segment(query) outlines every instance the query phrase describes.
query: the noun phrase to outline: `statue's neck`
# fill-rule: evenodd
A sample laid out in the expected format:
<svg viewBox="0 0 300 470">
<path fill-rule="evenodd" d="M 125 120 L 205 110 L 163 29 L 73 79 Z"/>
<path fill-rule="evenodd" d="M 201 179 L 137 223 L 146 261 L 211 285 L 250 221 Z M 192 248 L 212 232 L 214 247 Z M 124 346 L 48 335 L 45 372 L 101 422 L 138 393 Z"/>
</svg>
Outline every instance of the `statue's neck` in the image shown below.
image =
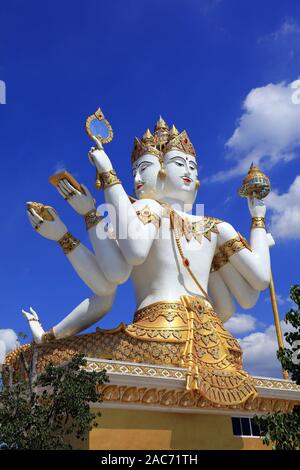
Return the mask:
<svg viewBox="0 0 300 470">
<path fill-rule="evenodd" d="M 181 200 L 176 199 L 168 197 L 161 197 L 159 201 L 159 202 L 164 203 L 165 203 L 173 208 L 174 208 L 174 210 L 182 212 L 187 214 L 192 212 L 193 205 L 185 203 Z"/>
</svg>

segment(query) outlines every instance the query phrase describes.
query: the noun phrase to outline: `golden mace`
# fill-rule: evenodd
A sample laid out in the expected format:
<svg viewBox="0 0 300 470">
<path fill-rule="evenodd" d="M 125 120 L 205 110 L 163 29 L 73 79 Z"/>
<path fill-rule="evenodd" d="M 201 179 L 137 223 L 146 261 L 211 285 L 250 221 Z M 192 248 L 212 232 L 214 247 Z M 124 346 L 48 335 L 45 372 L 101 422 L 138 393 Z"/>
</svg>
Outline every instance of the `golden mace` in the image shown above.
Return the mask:
<svg viewBox="0 0 300 470">
<path fill-rule="evenodd" d="M 259 199 L 265 198 L 269 193 L 271 189 L 270 179 L 256 166 L 252 163 L 249 170 L 247 175 L 244 179 L 241 187 L 239 190 L 239 195 L 242 197 L 255 197 Z M 271 271 L 270 283 L 269 288 L 271 301 L 273 313 L 278 345 L 279 349 L 284 347 L 283 338 L 280 322 L 279 314 L 274 283 L 273 279 L 272 270 Z M 284 379 L 289 379 L 289 375 L 287 371 L 283 369 L 282 374 Z"/>
</svg>

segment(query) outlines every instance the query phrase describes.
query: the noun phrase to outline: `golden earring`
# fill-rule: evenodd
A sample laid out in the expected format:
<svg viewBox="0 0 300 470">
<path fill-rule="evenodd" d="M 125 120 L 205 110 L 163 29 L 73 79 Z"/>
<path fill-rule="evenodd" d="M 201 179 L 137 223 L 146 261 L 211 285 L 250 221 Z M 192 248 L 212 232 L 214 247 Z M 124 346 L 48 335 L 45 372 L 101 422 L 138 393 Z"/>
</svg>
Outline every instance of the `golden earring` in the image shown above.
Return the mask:
<svg viewBox="0 0 300 470">
<path fill-rule="evenodd" d="M 164 168 L 161 168 L 159 171 L 159 175 L 161 179 L 164 179 L 166 176 L 166 172 Z"/>
<path fill-rule="evenodd" d="M 200 185 L 200 181 L 197 179 L 195 183 L 196 189 L 199 189 Z"/>
</svg>

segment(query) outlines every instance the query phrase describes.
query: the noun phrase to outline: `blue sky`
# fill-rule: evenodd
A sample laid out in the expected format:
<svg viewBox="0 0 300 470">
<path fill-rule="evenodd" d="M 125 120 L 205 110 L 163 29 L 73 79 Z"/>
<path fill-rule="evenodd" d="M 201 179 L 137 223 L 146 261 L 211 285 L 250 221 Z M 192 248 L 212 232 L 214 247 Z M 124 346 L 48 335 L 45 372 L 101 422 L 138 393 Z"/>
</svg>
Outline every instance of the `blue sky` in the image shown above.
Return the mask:
<svg viewBox="0 0 300 470">
<path fill-rule="evenodd" d="M 270 177 L 274 191 L 269 203 L 268 220 L 277 245 L 272 249 L 272 261 L 281 317 L 291 307 L 287 299 L 290 285 L 299 282 L 300 194 L 299 165 L 300 105 L 291 105 L 289 84 L 300 77 L 300 5 L 298 1 L 176 0 L 135 0 L 42 2 L 13 0 L 2 5 L 0 11 L 0 79 L 6 83 L 6 104 L 0 105 L 1 206 L 1 263 L 0 329 L 10 328 L 30 334 L 20 309 L 31 306 L 39 313 L 45 329 L 49 329 L 91 293 L 76 275 L 56 244 L 34 233 L 26 217 L 25 201 L 32 200 L 54 205 L 72 233 L 88 244 L 84 224 L 48 182 L 48 176 L 64 166 L 80 181 L 93 189 L 94 171 L 86 158 L 91 143 L 84 130 L 84 119 L 100 105 L 114 128 L 115 138 L 106 148 L 128 192 L 133 194 L 130 161 L 133 137 L 142 135 L 148 126 L 152 129 L 160 113 L 170 126 L 174 122 L 179 130 L 187 130 L 199 156 L 201 185 L 197 201 L 204 203 L 206 214 L 230 221 L 244 236 L 249 237 L 250 217 L 245 200 L 238 198 L 237 192 L 250 158 L 254 155 Z M 260 341 L 264 341 L 272 323 L 272 312 L 267 292 L 263 292 L 255 309 L 246 312 L 237 308 L 241 320 L 235 335 L 246 338 L 248 350 L 256 339 L 251 335 L 261 333 Z M 135 308 L 134 294 L 130 282 L 120 287 L 113 309 L 101 322 L 101 327 L 114 327 L 121 321 L 130 322 Z M 275 364 L 264 365 L 264 369 L 249 359 L 249 371 L 277 375 Z M 94 190 L 99 204 L 104 195 Z"/>
</svg>

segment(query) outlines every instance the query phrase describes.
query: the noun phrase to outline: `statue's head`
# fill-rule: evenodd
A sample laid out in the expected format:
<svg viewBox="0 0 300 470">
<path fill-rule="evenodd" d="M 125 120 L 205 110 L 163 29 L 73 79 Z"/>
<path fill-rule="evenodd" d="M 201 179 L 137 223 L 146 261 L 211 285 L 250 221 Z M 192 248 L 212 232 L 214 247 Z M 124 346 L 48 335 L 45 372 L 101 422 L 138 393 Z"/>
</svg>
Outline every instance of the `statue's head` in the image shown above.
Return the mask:
<svg viewBox="0 0 300 470">
<path fill-rule="evenodd" d="M 139 199 L 143 198 L 147 198 L 159 200 L 162 187 L 162 182 L 159 177 L 159 173 L 161 168 L 161 163 L 158 157 L 150 153 L 145 153 L 132 163 L 132 172 L 134 179 L 134 186 L 136 197 Z"/>
<path fill-rule="evenodd" d="M 190 205 L 194 202 L 199 185 L 195 150 L 186 132 L 179 133 L 174 125 L 169 129 L 164 120 L 160 118 L 155 127 L 153 136 L 148 128 L 141 141 L 135 137 L 134 148 L 132 155 L 132 166 L 135 183 L 135 193 L 138 198 L 151 198 L 159 200 L 164 198 L 168 198 L 180 201 Z"/>
</svg>

